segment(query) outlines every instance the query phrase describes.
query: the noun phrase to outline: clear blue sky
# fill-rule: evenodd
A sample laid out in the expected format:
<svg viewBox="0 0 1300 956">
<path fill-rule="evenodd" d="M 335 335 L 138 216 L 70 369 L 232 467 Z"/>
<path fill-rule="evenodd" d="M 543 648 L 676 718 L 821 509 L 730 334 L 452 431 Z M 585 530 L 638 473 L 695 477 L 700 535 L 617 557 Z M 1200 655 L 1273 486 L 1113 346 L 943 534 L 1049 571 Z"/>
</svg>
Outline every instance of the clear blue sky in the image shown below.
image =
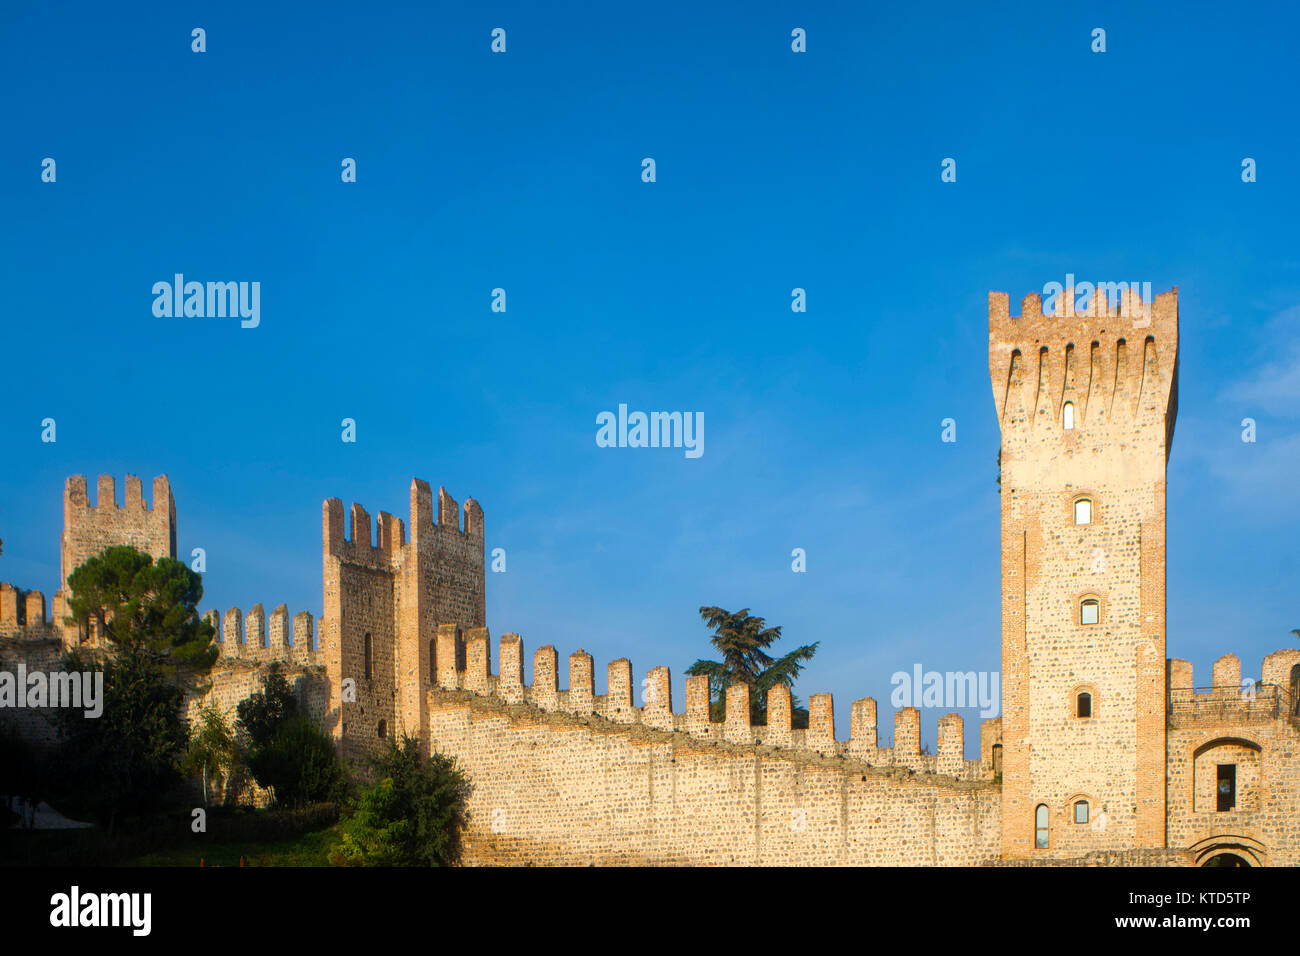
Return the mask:
<svg viewBox="0 0 1300 956">
<path fill-rule="evenodd" d="M 1233 650 L 1249 675 L 1300 626 L 1300 288 L 1297 16 L 1292 5 L 1128 4 L 769 4 L 312 4 L 279 11 L 261 3 L 118 5 L 7 2 L 0 10 L 0 244 L 4 296 L 0 432 L 0 581 L 55 591 L 63 480 L 70 473 L 169 474 L 178 501 L 180 554 L 206 548 L 205 607 L 320 609 L 320 501 L 332 495 L 404 517 L 413 474 L 484 505 L 489 546 L 507 549 L 508 571 L 487 579 L 490 629 L 596 656 L 598 693 L 608 660 L 628 655 L 637 673 L 668 663 L 680 710 L 683 669 L 709 649 L 698 606 L 747 607 L 786 629 L 787 643 L 823 642 L 796 692 L 834 691 L 839 737 L 847 736 L 850 700 L 877 696 L 888 738 L 890 674 L 901 669 L 992 670 L 999 668 L 997 431 L 986 367 L 986 292 L 1023 294 L 1064 278 L 1144 281 L 1181 290 L 1181 400 L 1169 476 L 1168 647 L 1207 683 L 1212 659 Z M 261 324 L 153 316 L 151 286 L 179 271 L 191 279 L 261 281 Z M 618 406 L 705 413 L 705 453 L 597 448 L 595 415 Z M 507 30 L 507 54 L 489 52 L 492 28 Z M 807 29 L 808 53 L 790 52 L 792 28 Z M 792 288 L 807 289 L 808 313 L 790 312 Z M 958 182 L 940 183 L 942 158 L 957 159 Z M 358 182 L 340 182 L 342 158 L 358 160 Z M 358 443 L 339 441 L 343 417 L 357 420 Z M 943 418 L 958 420 L 958 442 L 940 443 Z M 793 547 L 807 549 L 808 573 L 791 573 Z M 57 419 L 57 444 L 39 441 L 44 417 Z M 191 53 L 191 28 L 207 30 L 207 53 Z M 1241 182 L 1242 158 L 1258 161 L 1258 183 Z M 1240 441 L 1242 418 L 1257 419 L 1258 442 Z M 489 311 L 493 288 L 507 289 L 507 313 Z M 1092 28 L 1107 30 L 1107 52 L 1090 52 Z M 642 158 L 657 160 L 657 183 L 641 182 Z M 933 745 L 938 710 L 927 710 L 922 738 Z M 43 158 L 57 160 L 57 182 L 41 183 Z"/>
</svg>

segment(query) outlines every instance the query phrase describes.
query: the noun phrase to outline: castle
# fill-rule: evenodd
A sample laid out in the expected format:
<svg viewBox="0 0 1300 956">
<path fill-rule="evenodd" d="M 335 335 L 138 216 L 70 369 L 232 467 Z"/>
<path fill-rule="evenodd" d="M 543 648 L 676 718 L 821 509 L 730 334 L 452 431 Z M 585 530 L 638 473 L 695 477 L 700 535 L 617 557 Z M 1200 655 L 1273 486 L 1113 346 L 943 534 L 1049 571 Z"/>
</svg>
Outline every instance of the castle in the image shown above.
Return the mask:
<svg viewBox="0 0 1300 956">
<path fill-rule="evenodd" d="M 917 709 L 897 711 L 891 745 L 881 747 L 874 699 L 853 702 L 848 739 L 837 738 L 830 694 L 811 695 L 807 730 L 792 728 L 789 691 L 770 692 L 765 725 L 751 726 L 746 685 L 728 688 L 725 721 L 711 721 L 707 677 L 685 679 L 685 714 L 673 713 L 669 668 L 653 667 L 639 684 L 629 659 L 608 663 L 608 693 L 594 694 L 594 659 L 581 649 L 569 655 L 564 690 L 556 648 L 537 648 L 527 684 L 523 640 L 506 632 L 493 649 L 485 619 L 484 515 L 475 501 L 458 502 L 418 480 L 412 481 L 408 523 L 381 511 L 374 530 L 365 508 L 327 499 L 322 514 L 323 614 L 315 635 L 311 614 L 261 608 L 205 614 L 217 630 L 220 656 L 205 694 L 187 699 L 191 718 L 204 703 L 232 713 L 273 661 L 284 667 L 304 704 L 354 763 L 402 733 L 458 758 L 474 784 L 466 858 L 477 863 L 1030 865 L 1035 864 L 1300 865 L 1300 649 L 1283 649 L 1263 659 L 1261 681 L 1243 684 L 1237 656 L 1220 657 L 1206 686 L 1198 688 L 1189 662 L 1165 657 L 1165 477 L 1177 409 L 1178 321 L 1176 289 L 1143 304 L 1126 292 L 1117 312 L 1099 290 L 1086 313 L 1074 313 L 1074 295 L 1059 297 L 1056 315 L 1044 316 L 1036 293 L 1012 317 L 1006 294 L 989 295 L 989 373 L 1001 429 L 1002 716 L 981 724 L 979 759 L 965 760 L 963 719 L 952 713 L 939 720 L 936 754 L 922 753 Z M 84 559 L 113 544 L 129 543 L 155 556 L 176 556 L 176 513 L 168 480 L 154 479 L 152 508 L 143 501 L 139 478 L 127 477 L 125 507 L 116 505 L 114 479 L 103 476 L 93 506 L 81 476 L 65 487 L 62 580 Z M 58 591 L 48 620 L 43 595 L 0 584 L 0 668 L 53 666 L 61 652 L 98 637 L 63 624 L 67 598 Z M 18 712 L 33 738 L 49 738 L 36 713 Z"/>
</svg>

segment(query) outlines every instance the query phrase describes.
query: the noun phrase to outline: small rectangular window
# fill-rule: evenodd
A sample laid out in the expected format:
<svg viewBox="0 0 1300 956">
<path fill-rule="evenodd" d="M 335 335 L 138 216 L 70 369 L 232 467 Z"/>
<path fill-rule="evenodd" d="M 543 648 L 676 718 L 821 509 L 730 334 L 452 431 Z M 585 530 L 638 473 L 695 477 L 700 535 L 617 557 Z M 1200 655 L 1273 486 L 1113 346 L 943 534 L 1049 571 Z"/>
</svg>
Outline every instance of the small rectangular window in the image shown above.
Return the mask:
<svg viewBox="0 0 1300 956">
<path fill-rule="evenodd" d="M 1099 621 L 1099 602 L 1095 600 L 1085 600 L 1081 606 L 1081 612 L 1080 623 L 1086 625 L 1096 625 Z"/>
<path fill-rule="evenodd" d="M 1087 801 L 1079 801 L 1075 803 L 1075 824 L 1087 824 L 1089 820 L 1089 806 Z"/>
<path fill-rule="evenodd" d="M 1075 525 L 1087 525 L 1091 523 L 1091 508 L 1092 502 L 1088 499 L 1081 499 L 1075 502 L 1074 509 Z"/>
<path fill-rule="evenodd" d="M 1217 811 L 1221 812 L 1230 811 L 1235 808 L 1236 764 L 1217 765 Z"/>
</svg>

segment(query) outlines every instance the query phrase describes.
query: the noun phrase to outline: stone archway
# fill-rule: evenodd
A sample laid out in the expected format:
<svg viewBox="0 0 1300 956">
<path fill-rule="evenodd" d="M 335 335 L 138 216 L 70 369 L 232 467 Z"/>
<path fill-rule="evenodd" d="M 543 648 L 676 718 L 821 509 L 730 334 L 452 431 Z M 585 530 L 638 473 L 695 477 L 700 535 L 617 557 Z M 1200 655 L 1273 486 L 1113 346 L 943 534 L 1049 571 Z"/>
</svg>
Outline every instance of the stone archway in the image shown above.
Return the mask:
<svg viewBox="0 0 1300 956">
<path fill-rule="evenodd" d="M 1267 850 L 1261 843 L 1253 838 L 1239 834 L 1233 835 L 1226 834 L 1207 838 L 1189 848 L 1194 855 L 1195 865 L 1205 867 L 1265 867 L 1269 865 Z"/>
</svg>

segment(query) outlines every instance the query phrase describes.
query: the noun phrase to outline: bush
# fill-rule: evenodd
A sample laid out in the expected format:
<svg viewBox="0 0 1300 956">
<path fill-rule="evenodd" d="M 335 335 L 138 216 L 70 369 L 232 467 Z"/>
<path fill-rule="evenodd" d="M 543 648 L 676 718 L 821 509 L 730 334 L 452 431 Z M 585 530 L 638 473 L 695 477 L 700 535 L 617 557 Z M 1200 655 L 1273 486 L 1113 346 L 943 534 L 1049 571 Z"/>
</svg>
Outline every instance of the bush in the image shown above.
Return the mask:
<svg viewBox="0 0 1300 956">
<path fill-rule="evenodd" d="M 386 752 L 374 762 L 377 782 L 361 791 L 355 815 L 342 826 L 343 840 L 332 861 L 339 865 L 384 866 L 445 866 L 460 863 L 461 839 L 467 818 L 466 807 L 472 788 L 453 758 L 436 752 L 424 759 L 417 738 L 404 737 L 400 745 L 389 743 Z"/>
<path fill-rule="evenodd" d="M 258 785 L 273 789 L 276 805 L 298 807 L 311 802 L 333 801 L 341 799 L 344 790 L 342 769 L 338 760 L 333 741 L 307 718 L 293 717 L 281 723 L 264 743 L 253 748 L 247 757 L 247 765 Z"/>
</svg>

